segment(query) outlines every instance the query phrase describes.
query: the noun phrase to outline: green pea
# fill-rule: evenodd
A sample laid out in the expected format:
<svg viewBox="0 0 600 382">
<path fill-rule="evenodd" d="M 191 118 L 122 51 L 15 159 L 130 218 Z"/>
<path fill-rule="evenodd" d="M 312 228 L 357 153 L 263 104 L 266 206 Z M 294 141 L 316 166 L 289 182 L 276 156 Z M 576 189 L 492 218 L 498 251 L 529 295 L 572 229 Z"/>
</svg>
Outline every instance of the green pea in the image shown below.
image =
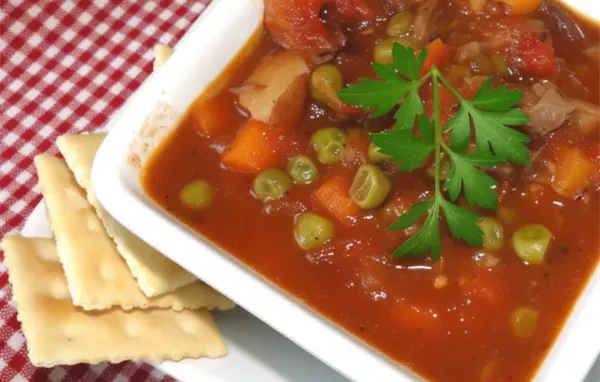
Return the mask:
<svg viewBox="0 0 600 382">
<path fill-rule="evenodd" d="M 502 76 L 508 76 L 510 73 L 507 62 L 503 56 L 499 54 L 491 54 L 490 57 L 491 61 L 496 72 L 498 74 Z"/>
<path fill-rule="evenodd" d="M 336 66 L 332 64 L 325 64 L 319 66 L 312 71 L 310 78 L 310 93 L 312 98 L 317 101 L 324 104 L 328 104 L 331 98 L 331 94 L 335 93 L 336 94 L 342 89 L 344 82 L 342 74 Z"/>
<path fill-rule="evenodd" d="M 311 143 L 317 154 L 318 159 L 321 163 L 328 164 L 335 164 L 341 162 L 343 158 L 345 145 L 347 138 L 346 132 L 338 128 L 332 127 L 330 128 L 323 128 L 316 131 L 311 138 Z"/>
<path fill-rule="evenodd" d="M 504 230 L 502 225 L 497 219 L 486 217 L 477 223 L 479 227 L 483 232 L 483 248 L 489 250 L 498 250 L 502 248 L 504 243 Z"/>
<path fill-rule="evenodd" d="M 371 162 L 376 163 L 388 162 L 391 158 L 391 156 L 384 154 L 380 152 L 380 148 L 373 142 L 371 142 L 368 151 L 368 157 Z"/>
<path fill-rule="evenodd" d="M 518 257 L 524 261 L 531 264 L 539 264 L 543 262 L 551 241 L 552 239 L 552 234 L 545 226 L 538 224 L 534 224 L 521 227 L 515 231 L 512 237 L 512 245 Z"/>
<path fill-rule="evenodd" d="M 390 19 L 387 25 L 386 31 L 389 36 L 400 36 L 406 34 L 410 31 L 412 27 L 413 15 L 411 12 L 405 11 L 396 14 Z"/>
<path fill-rule="evenodd" d="M 480 74 L 495 74 L 495 69 L 492 62 L 486 55 L 481 54 L 474 57 L 471 62 L 472 67 Z"/>
<path fill-rule="evenodd" d="M 302 249 L 307 250 L 318 248 L 334 237 L 334 225 L 327 219 L 313 213 L 306 212 L 301 214 L 300 214 L 296 220 L 294 230 L 294 237 L 296 242 Z"/>
<path fill-rule="evenodd" d="M 537 324 L 539 316 L 539 312 L 537 310 L 527 307 L 520 307 L 512 311 L 510 323 L 513 331 L 519 338 L 529 338 L 533 336 L 537 328 Z"/>
<path fill-rule="evenodd" d="M 212 202 L 214 192 L 212 186 L 207 182 L 203 180 L 197 180 L 189 182 L 185 187 L 181 189 L 179 196 L 180 202 L 187 208 L 198 210 L 204 209 L 210 206 Z"/>
<path fill-rule="evenodd" d="M 383 173 L 377 166 L 370 164 L 364 164 L 359 167 L 350 188 L 349 193 L 352 200 L 364 209 L 369 209 L 374 208 L 382 204 L 385 200 L 390 190 L 391 186 L 390 182 Z"/>
<path fill-rule="evenodd" d="M 395 42 L 399 44 L 408 47 L 414 47 L 415 43 L 414 38 L 408 36 L 399 37 L 389 38 L 377 44 L 374 49 L 374 62 L 382 64 L 389 64 L 393 63 L 393 46 Z"/>
<path fill-rule="evenodd" d="M 292 188 L 292 181 L 286 173 L 277 169 L 270 169 L 261 173 L 254 179 L 253 186 L 253 191 L 256 197 L 264 201 L 269 200 L 276 199 L 282 196 Z"/>
<path fill-rule="evenodd" d="M 318 181 L 319 177 L 318 169 L 311 159 L 305 156 L 299 156 L 294 157 L 289 160 L 286 168 L 287 172 L 292 179 L 294 183 L 299 184 L 305 185 L 314 183 Z"/>
<path fill-rule="evenodd" d="M 389 64 L 393 63 L 393 57 L 392 52 L 394 40 L 393 38 L 389 38 L 377 44 L 374 49 L 374 62 L 381 64 Z"/>
</svg>

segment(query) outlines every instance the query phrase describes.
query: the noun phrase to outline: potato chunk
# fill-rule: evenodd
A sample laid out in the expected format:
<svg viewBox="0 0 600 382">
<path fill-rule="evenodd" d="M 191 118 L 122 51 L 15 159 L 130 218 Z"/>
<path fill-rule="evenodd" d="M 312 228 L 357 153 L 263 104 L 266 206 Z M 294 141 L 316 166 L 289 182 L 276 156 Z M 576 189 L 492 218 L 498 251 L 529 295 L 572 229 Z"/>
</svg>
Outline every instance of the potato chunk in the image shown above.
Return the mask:
<svg viewBox="0 0 600 382">
<path fill-rule="evenodd" d="M 300 119 L 306 99 L 309 69 L 304 59 L 299 53 L 288 51 L 280 51 L 268 56 L 259 63 L 257 67 L 247 80 L 239 93 L 239 104 L 250 113 L 252 118 L 268 124 L 273 127 L 282 128 L 292 128 Z"/>
</svg>

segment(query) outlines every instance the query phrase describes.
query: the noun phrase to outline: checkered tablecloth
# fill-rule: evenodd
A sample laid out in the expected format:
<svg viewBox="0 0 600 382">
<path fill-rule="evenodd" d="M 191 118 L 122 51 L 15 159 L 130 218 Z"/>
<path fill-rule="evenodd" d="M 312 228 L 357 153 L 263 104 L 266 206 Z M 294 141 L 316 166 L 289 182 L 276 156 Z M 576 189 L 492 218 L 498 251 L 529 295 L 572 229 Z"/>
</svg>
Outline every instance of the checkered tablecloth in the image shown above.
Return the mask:
<svg viewBox="0 0 600 382">
<path fill-rule="evenodd" d="M 158 43 L 173 45 L 196 19 L 210 0 L 118 1 L 101 0 L 87 1 L 36 1 L 0 0 L 0 103 L 2 110 L 0 124 L 0 237 L 18 230 L 41 198 L 33 165 L 33 156 L 45 152 L 56 154 L 55 139 L 61 134 L 95 130 L 103 126 L 114 112 L 145 79 L 152 70 L 153 46 Z M 0 263 L 0 381 L 147 381 L 168 380 L 165 375 L 146 364 L 126 362 L 118 364 L 80 365 L 37 370 L 28 362 L 26 344 L 10 300 L 10 287 L 5 267 Z"/>
</svg>

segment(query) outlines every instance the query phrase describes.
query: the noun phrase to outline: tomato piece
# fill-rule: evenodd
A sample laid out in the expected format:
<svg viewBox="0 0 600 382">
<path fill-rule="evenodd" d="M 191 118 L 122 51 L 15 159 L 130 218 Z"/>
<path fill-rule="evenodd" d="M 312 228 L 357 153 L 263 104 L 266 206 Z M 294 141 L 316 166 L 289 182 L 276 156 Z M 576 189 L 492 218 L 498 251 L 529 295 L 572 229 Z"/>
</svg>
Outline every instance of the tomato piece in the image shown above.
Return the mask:
<svg viewBox="0 0 600 382">
<path fill-rule="evenodd" d="M 529 22 L 526 18 L 518 17 L 500 17 L 482 30 L 488 41 L 497 52 L 501 52 L 508 62 L 510 67 L 519 70 L 522 75 L 536 77 L 549 77 L 554 76 L 557 72 L 557 66 L 551 37 L 547 30 Z"/>
<path fill-rule="evenodd" d="M 374 11 L 368 6 L 365 0 L 265 0 L 265 24 L 273 39 L 280 45 L 288 49 L 317 53 L 331 52 L 339 49 L 341 45 L 339 37 L 328 31 L 319 16 L 321 9 L 326 5 L 331 5 L 333 12 L 343 20 L 352 22 L 373 19 L 375 15 Z"/>
<path fill-rule="evenodd" d="M 528 32 L 522 37 L 517 47 L 517 57 L 521 58 L 517 62 L 517 66 L 526 74 L 538 77 L 550 77 L 555 75 L 557 70 L 553 46 L 550 41 L 542 41 L 543 38 L 532 32 Z"/>
<path fill-rule="evenodd" d="M 266 0 L 264 13 L 266 26 L 274 40 L 280 45 L 288 49 L 296 50 L 322 52 L 333 51 L 337 50 L 340 45 L 339 39 L 328 31 L 326 29 L 319 17 L 319 12 L 323 5 L 324 1 L 320 0 L 312 0 L 306 1 L 301 7 L 297 1 L 289 0 Z"/>
</svg>

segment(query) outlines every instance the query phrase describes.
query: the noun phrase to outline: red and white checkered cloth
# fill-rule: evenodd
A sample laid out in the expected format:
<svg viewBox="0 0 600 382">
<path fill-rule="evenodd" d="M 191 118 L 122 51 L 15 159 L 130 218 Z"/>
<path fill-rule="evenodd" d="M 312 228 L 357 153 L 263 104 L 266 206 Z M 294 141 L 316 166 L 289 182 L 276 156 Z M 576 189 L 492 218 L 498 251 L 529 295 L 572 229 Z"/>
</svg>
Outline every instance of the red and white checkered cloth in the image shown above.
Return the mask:
<svg viewBox="0 0 600 382">
<path fill-rule="evenodd" d="M 58 153 L 54 142 L 59 135 L 94 130 L 104 126 L 109 118 L 141 84 L 152 70 L 153 46 L 159 42 L 173 46 L 195 20 L 210 0 L 96 1 L 34 1 L 2 0 L 0 12 L 0 103 L 2 110 L 0 125 L 0 236 L 17 231 L 41 198 L 33 164 L 33 157 L 42 152 Z M 30 364 L 26 352 L 26 344 L 10 300 L 10 287 L 5 267 L 0 262 L 0 381 L 156 381 L 170 379 L 147 364 L 126 362 L 118 364 L 82 365 L 49 369 L 37 369 Z"/>
</svg>

